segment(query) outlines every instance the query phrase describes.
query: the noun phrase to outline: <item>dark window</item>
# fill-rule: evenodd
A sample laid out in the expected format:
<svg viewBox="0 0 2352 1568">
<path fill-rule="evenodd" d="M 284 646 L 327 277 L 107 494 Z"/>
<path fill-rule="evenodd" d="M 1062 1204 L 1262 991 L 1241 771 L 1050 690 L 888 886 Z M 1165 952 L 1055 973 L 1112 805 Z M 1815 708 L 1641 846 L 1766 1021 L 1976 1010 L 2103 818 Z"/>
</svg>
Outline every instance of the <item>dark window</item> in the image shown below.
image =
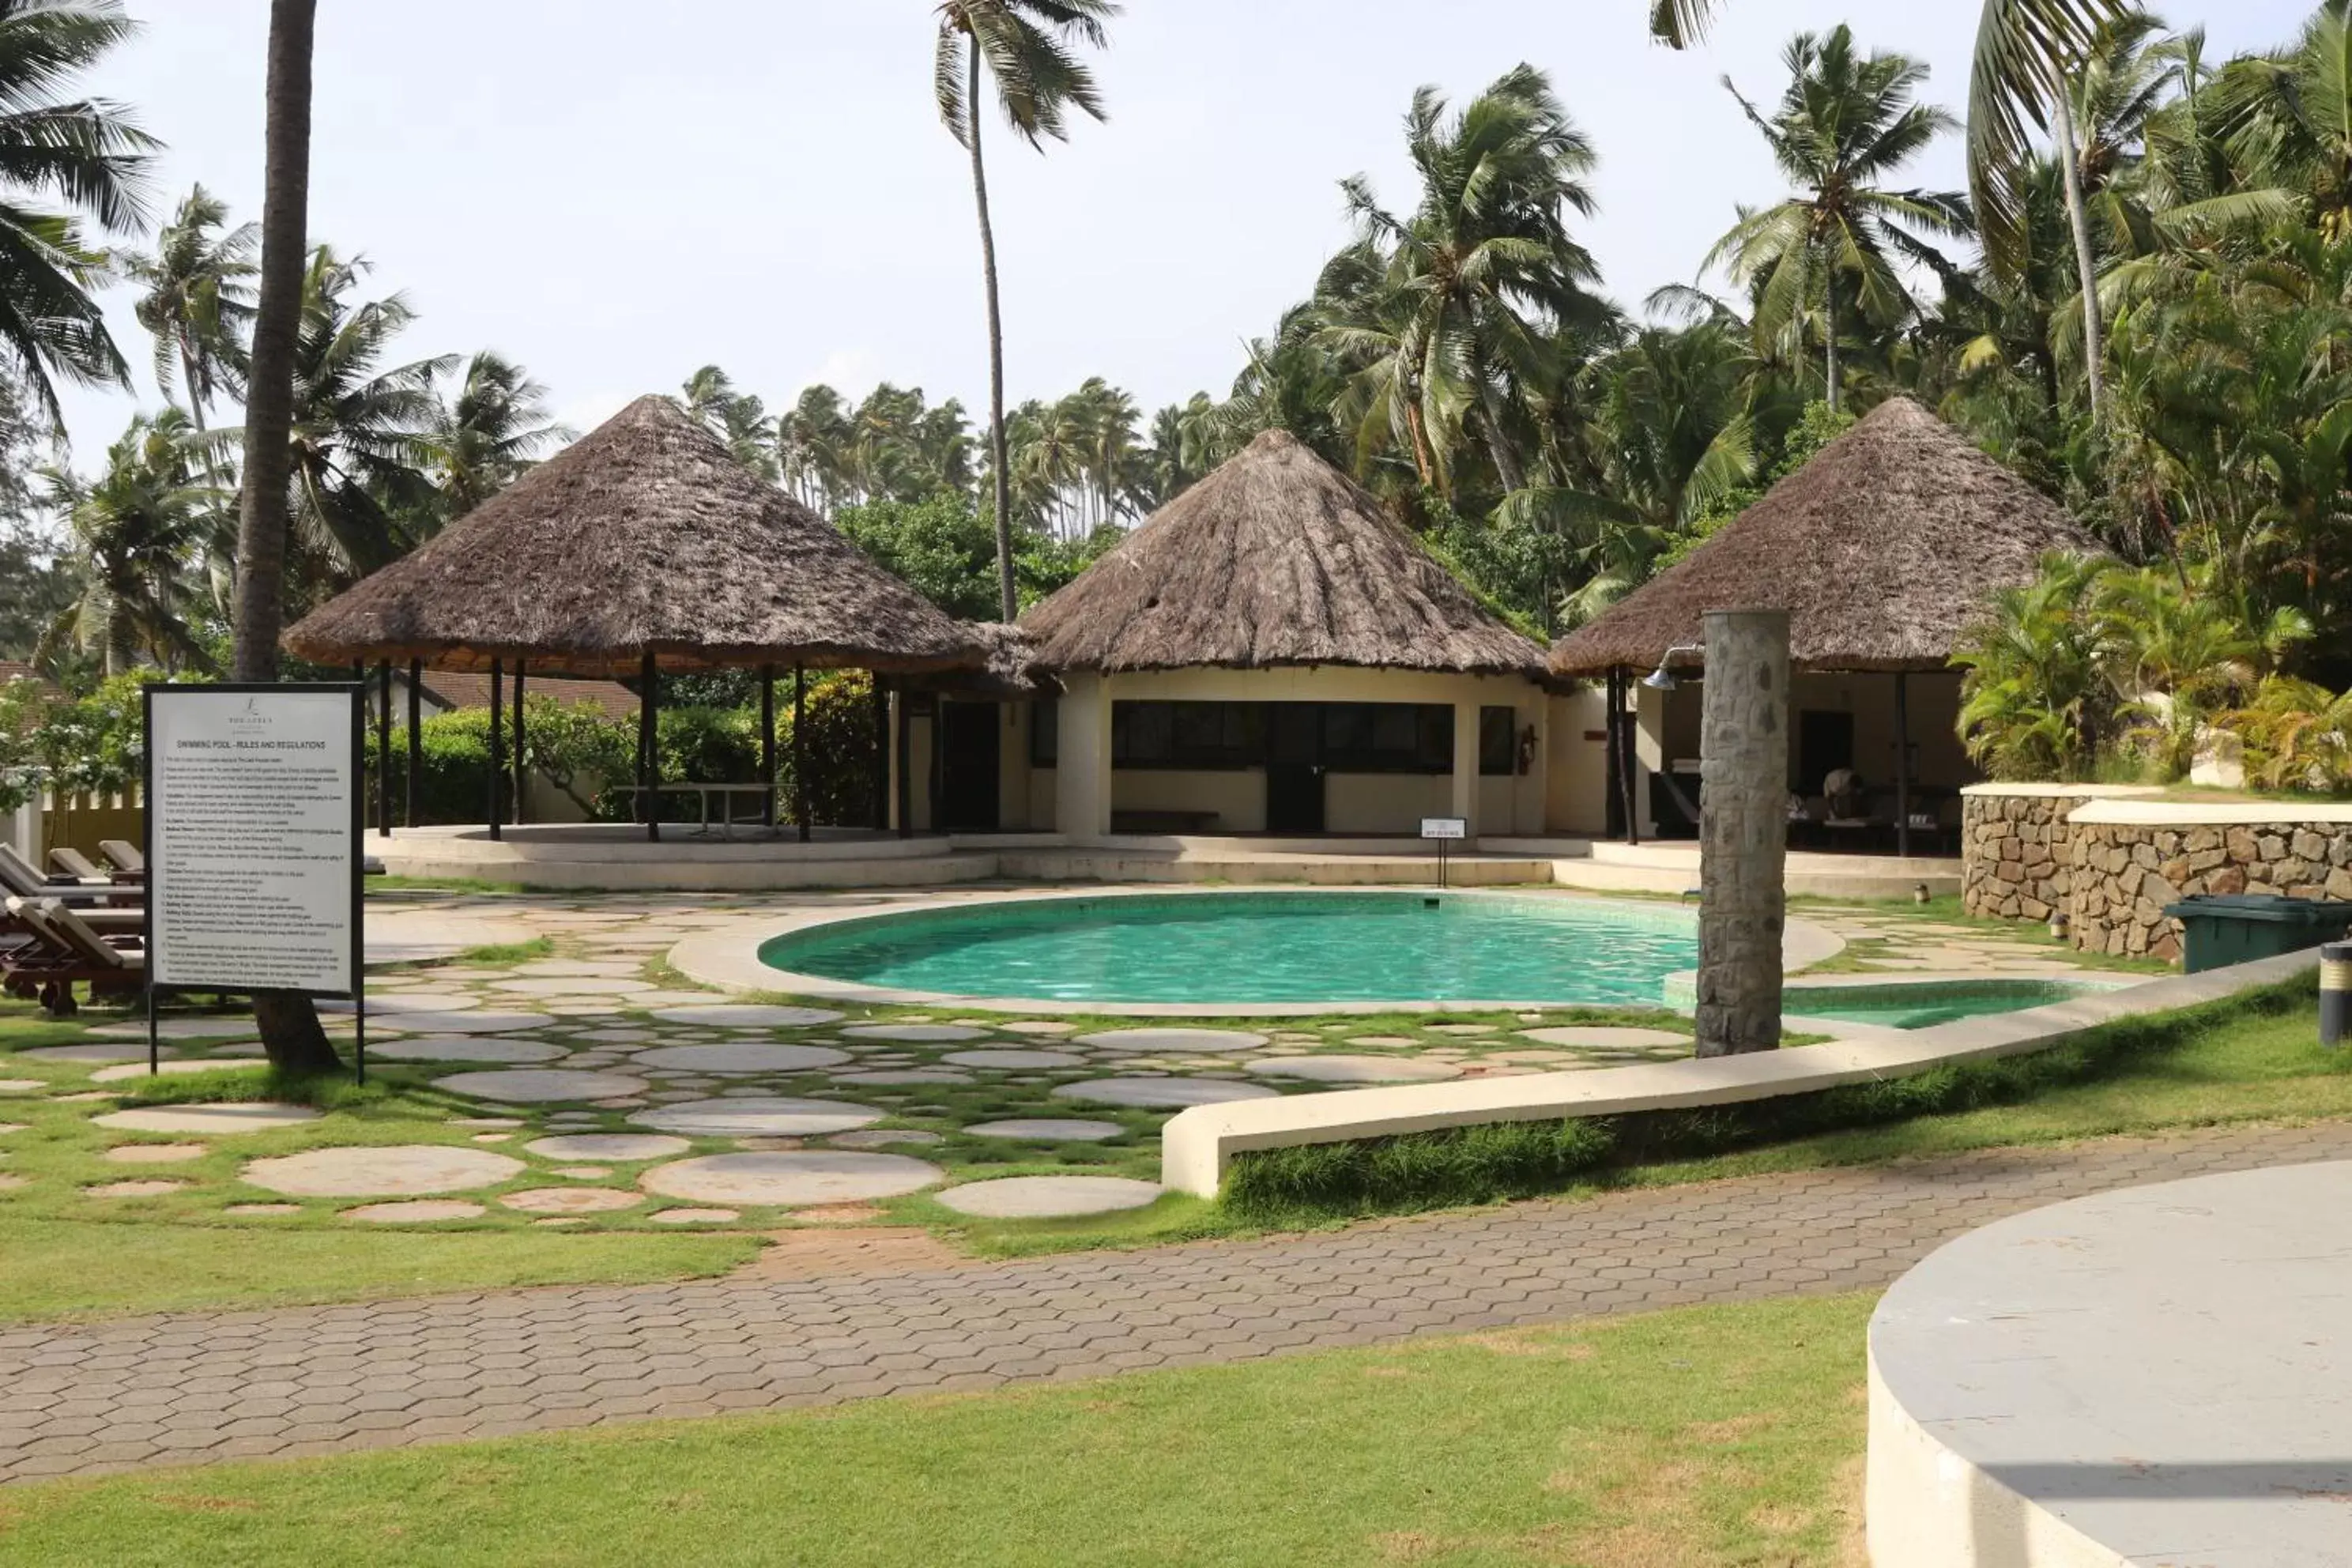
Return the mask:
<svg viewBox="0 0 2352 1568">
<path fill-rule="evenodd" d="M 1113 761 L 1116 767 L 1220 771 L 1247 769 L 1264 761 L 1264 728 L 1260 705 L 1249 703 L 1137 701 L 1113 703 Z"/>
<path fill-rule="evenodd" d="M 1480 710 L 1479 771 L 1483 776 L 1508 776 L 1517 773 L 1517 730 L 1516 709 L 1507 706 L 1486 706 Z"/>
<path fill-rule="evenodd" d="M 1323 759 L 1329 771 L 1343 773 L 1451 773 L 1453 763 L 1454 709 L 1449 705 L 1338 703 L 1323 705 Z"/>
<path fill-rule="evenodd" d="M 1030 763 L 1034 768 L 1048 769 L 1057 767 L 1058 745 L 1058 704 L 1054 699 L 1040 699 L 1031 703 Z"/>
</svg>

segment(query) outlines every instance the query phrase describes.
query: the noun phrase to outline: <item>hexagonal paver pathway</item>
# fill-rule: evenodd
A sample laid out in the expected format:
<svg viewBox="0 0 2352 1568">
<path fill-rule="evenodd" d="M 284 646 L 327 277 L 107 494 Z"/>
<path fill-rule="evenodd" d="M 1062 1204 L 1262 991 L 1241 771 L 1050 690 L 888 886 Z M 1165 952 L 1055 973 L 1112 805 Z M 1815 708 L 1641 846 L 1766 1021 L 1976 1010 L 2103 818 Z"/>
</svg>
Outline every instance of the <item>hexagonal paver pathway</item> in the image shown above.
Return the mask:
<svg viewBox="0 0 2352 1568">
<path fill-rule="evenodd" d="M 1444 1214 L 1257 1240 L 945 1265 L 929 1252 L 895 1266 L 787 1278 L 506 1292 L 261 1312 L 195 1313 L 0 1330 L 0 1480 L 431 1442 L 559 1426 L 828 1403 L 888 1394 L 982 1389 L 1018 1382 L 1203 1363 L 1709 1301 L 1881 1287 L 1944 1239 L 2003 1215 L 2093 1192 L 2212 1172 L 2352 1157 L 2352 1121 L 1985 1152 L 1924 1162 L 1832 1169 Z M 676 1206 L 650 1217 L 686 1226 L 733 1224 L 735 1210 Z M 434 1366 L 431 1405 L 415 1382 L 420 1358 Z"/>
</svg>

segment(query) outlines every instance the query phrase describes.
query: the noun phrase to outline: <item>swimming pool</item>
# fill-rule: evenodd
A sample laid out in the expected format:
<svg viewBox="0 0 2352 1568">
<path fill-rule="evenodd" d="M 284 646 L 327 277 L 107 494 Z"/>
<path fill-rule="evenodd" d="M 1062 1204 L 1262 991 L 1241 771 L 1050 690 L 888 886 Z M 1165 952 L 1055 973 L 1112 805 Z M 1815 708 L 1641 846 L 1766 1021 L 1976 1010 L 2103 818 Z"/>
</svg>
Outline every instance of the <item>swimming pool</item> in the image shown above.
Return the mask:
<svg viewBox="0 0 2352 1568">
<path fill-rule="evenodd" d="M 895 990 L 955 995 L 1112 1003 L 1275 1004 L 1479 1001 L 1658 1006 L 1666 975 L 1696 964 L 1696 917 L 1687 910 L 1579 899 L 1487 894 L 1237 892 L 1016 900 L 850 919 L 773 938 L 759 949 L 768 968 Z"/>
<path fill-rule="evenodd" d="M 2111 984 L 2011 977 L 1977 980 L 1824 986 L 1791 986 L 1783 993 L 1785 1014 L 1904 1029 L 1924 1028 L 1964 1018 L 2005 1013 L 2070 1000 L 2089 991 L 2113 988 Z"/>
</svg>

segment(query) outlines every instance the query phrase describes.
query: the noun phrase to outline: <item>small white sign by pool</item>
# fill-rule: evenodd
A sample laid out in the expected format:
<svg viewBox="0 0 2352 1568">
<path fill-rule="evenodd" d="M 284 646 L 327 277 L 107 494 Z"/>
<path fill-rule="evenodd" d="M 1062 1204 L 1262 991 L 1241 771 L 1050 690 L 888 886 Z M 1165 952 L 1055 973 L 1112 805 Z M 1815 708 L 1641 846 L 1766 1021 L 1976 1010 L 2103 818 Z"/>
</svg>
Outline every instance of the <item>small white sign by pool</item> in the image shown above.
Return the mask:
<svg viewBox="0 0 2352 1568">
<path fill-rule="evenodd" d="M 1422 819 L 1420 836 L 1423 840 L 1444 841 L 1452 842 L 1467 840 L 1467 819 L 1456 817 L 1433 817 Z"/>
</svg>

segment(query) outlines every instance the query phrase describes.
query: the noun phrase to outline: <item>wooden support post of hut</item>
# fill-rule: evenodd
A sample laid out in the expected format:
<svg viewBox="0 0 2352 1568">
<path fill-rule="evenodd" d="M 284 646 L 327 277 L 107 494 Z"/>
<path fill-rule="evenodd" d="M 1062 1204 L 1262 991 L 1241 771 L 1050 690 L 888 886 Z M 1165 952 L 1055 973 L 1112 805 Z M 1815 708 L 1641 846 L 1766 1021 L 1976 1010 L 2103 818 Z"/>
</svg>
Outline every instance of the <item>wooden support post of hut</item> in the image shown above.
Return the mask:
<svg viewBox="0 0 2352 1568">
<path fill-rule="evenodd" d="M 806 730 L 806 667 L 797 664 L 794 668 L 793 723 L 793 813 L 799 841 L 806 844 L 813 838 L 809 785 L 809 758 Z"/>
<path fill-rule="evenodd" d="M 761 711 L 761 783 L 766 786 L 761 796 L 762 826 L 773 830 L 778 825 L 775 789 L 777 753 L 775 725 L 775 665 L 764 664 L 760 668 Z"/>
<path fill-rule="evenodd" d="M 392 711 L 392 674 L 390 662 L 385 660 L 379 663 L 377 729 L 377 818 L 379 836 L 389 838 L 393 833 L 391 731 Z"/>
<path fill-rule="evenodd" d="M 528 820 L 528 786 L 530 771 L 526 738 L 526 661 L 519 658 L 515 667 L 513 701 L 513 810 L 515 826 L 524 826 Z"/>
<path fill-rule="evenodd" d="M 422 785 L 423 757 L 422 712 L 423 664 L 421 660 L 413 658 L 409 661 L 406 699 L 407 747 L 406 825 L 413 828 L 421 826 L 423 812 Z"/>
<path fill-rule="evenodd" d="M 751 472 L 667 397 L 644 396 L 400 560 L 307 616 L 286 634 L 289 651 L 323 663 L 400 658 L 447 671 L 502 670 L 508 661 L 584 676 L 636 677 L 641 700 L 637 800 L 649 840 L 659 839 L 658 689 L 663 673 L 780 666 L 861 668 L 911 676 L 981 666 L 987 657 L 970 634 L 801 504 Z M 488 813 L 498 832 L 503 812 L 494 803 Z"/>
<path fill-rule="evenodd" d="M 501 839 L 504 811 L 502 795 L 504 781 L 503 724 L 503 660 L 493 658 L 490 663 L 488 748 L 489 752 L 488 795 L 487 812 L 488 836 L 494 842 Z"/>
</svg>

